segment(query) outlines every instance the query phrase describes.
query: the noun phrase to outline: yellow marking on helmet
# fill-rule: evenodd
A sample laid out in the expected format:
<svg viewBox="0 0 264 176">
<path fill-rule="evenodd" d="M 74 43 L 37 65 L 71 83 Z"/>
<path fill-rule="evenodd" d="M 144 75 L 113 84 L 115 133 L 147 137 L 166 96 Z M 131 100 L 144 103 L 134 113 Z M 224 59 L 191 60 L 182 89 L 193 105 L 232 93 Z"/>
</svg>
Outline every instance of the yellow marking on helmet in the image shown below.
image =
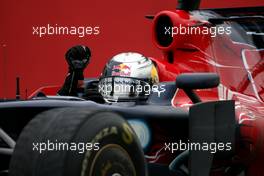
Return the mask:
<svg viewBox="0 0 264 176">
<path fill-rule="evenodd" d="M 159 82 L 159 79 L 157 70 L 155 66 L 153 64 L 151 71 L 151 79 L 153 84 L 155 84 Z"/>
</svg>

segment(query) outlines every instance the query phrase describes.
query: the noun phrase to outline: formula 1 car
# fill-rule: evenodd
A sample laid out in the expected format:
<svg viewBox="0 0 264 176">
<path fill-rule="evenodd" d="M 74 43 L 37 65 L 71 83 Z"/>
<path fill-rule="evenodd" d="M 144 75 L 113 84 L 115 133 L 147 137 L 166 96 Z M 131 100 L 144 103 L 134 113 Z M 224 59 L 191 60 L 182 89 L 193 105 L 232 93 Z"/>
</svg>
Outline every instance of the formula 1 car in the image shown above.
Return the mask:
<svg viewBox="0 0 264 176">
<path fill-rule="evenodd" d="M 153 21 L 153 35 L 154 43 L 164 54 L 163 58 L 151 57 L 152 61 L 156 63 L 160 80 L 159 85 L 166 89 L 160 96 L 152 92 L 147 100 L 133 104 L 128 103 L 118 104 L 105 104 L 95 98 L 98 83 L 98 79 L 89 79 L 85 80 L 86 90 L 91 93 L 84 98 L 64 96 L 55 96 L 54 88 L 46 87 L 40 89 L 27 100 L 0 102 L 0 175 L 21 176 L 61 175 L 118 176 L 188 176 L 197 176 L 222 175 L 233 176 L 244 175 L 251 176 L 264 175 L 264 170 L 262 164 L 264 160 L 264 102 L 264 36 L 264 7 L 198 10 L 199 1 L 179 1 L 178 9 L 171 11 L 163 11 L 154 16 L 145 16 Z"/>
</svg>

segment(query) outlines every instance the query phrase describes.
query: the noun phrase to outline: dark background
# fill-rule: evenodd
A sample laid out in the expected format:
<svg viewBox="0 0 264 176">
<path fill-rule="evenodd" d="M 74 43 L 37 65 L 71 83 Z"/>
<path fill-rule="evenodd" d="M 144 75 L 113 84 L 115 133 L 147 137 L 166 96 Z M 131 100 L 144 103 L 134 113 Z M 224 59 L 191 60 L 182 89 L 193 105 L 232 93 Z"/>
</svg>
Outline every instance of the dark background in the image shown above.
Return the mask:
<svg viewBox="0 0 264 176">
<path fill-rule="evenodd" d="M 62 85 L 67 71 L 67 65 L 64 59 L 64 54 L 69 47 L 78 44 L 83 44 L 89 46 L 92 51 L 92 59 L 90 64 L 85 72 L 85 77 L 95 77 L 99 76 L 104 64 L 114 55 L 121 52 L 132 51 L 137 51 L 149 56 L 161 57 L 161 53 L 156 49 L 152 43 L 151 32 L 151 22 L 143 17 L 148 14 L 154 15 L 161 10 L 174 9 L 176 6 L 176 0 L 135 0 L 131 1 L 121 0 L 105 1 L 99 0 L 48 0 L 44 1 L 28 0 L 1 0 L 0 5 L 0 91 L 0 98 L 15 98 L 15 79 L 18 75 L 21 79 L 21 89 L 22 97 L 25 97 L 25 91 L 27 88 L 29 96 L 34 90 L 40 87 L 50 85 Z M 45 26 L 48 24 L 63 26 L 100 26 L 100 34 L 93 36 L 87 36 L 83 38 L 68 35 L 54 36 L 45 36 L 41 38 L 33 34 L 32 26 Z M 201 6 L 203 8 L 215 8 L 234 7 L 257 6 L 264 6 L 264 0 L 224 0 L 220 1 L 210 0 L 203 0 Z"/>
</svg>

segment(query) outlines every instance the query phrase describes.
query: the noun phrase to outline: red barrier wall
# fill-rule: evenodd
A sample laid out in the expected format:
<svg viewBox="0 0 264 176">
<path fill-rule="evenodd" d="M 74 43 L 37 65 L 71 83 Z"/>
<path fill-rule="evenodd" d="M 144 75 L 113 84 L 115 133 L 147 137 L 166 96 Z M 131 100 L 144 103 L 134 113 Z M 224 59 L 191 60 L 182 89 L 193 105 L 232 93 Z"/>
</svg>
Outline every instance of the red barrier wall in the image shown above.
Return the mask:
<svg viewBox="0 0 264 176">
<path fill-rule="evenodd" d="M 2 0 L 0 3 L 0 69 L 0 98 L 15 98 L 15 79 L 18 75 L 21 79 L 21 91 L 22 97 L 25 97 L 25 90 L 27 89 L 28 95 L 41 86 L 62 84 L 67 70 L 67 65 L 64 59 L 64 54 L 69 47 L 78 44 L 83 44 L 89 46 L 92 51 L 92 60 L 85 73 L 85 77 L 95 77 L 99 76 L 102 69 L 107 60 L 112 56 L 120 52 L 131 51 L 137 51 L 149 56 L 161 56 L 160 52 L 153 45 L 151 40 L 151 21 L 144 18 L 144 15 L 151 14 L 155 14 L 159 11 L 165 9 L 172 9 L 176 7 L 176 1 L 172 0 L 137 0 L 129 1 L 115 0 L 111 1 L 87 0 L 77 0 L 73 1 L 65 0 L 53 0 L 39 1 L 29 0 L 25 1 L 13 0 Z M 39 37 L 33 34 L 32 26 L 47 26 L 47 24 L 62 26 L 100 26 L 100 34 L 88 36 L 81 38 L 77 36 L 63 35 L 58 36 L 56 35 Z M 264 5 L 264 0 L 247 0 L 218 1 L 208 0 L 202 2 L 201 8 L 229 7 L 254 6 Z"/>
</svg>

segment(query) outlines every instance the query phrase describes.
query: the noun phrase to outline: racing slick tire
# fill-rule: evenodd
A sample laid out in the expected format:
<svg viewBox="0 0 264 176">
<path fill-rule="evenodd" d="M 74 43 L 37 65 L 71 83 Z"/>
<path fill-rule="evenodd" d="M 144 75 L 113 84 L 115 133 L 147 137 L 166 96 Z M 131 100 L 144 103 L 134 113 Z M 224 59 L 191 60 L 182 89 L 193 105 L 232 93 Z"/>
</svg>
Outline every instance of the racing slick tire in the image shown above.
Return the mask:
<svg viewBox="0 0 264 176">
<path fill-rule="evenodd" d="M 147 176 L 147 169 L 142 148 L 133 130 L 127 122 L 118 114 L 111 112 L 106 112 L 92 111 L 80 108 L 63 108 L 61 109 L 55 109 L 44 112 L 38 115 L 32 120 L 29 123 L 22 132 L 16 144 L 14 152 L 11 159 L 9 171 L 9 176 L 74 176 L 78 175 L 83 176 Z M 62 145 L 65 148 L 57 148 Z"/>
</svg>

